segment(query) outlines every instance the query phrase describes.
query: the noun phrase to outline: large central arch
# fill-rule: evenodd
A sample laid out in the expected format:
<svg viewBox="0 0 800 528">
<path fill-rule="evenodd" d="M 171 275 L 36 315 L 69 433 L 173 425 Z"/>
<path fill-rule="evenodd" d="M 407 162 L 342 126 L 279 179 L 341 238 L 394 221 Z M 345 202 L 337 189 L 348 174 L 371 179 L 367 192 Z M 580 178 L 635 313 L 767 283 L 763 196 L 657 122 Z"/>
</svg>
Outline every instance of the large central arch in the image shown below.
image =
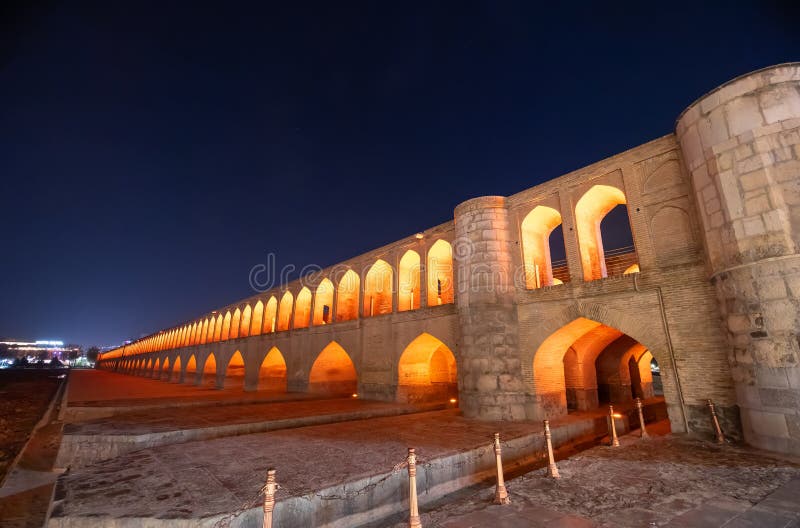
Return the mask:
<svg viewBox="0 0 800 528">
<path fill-rule="evenodd" d="M 442 341 L 427 333 L 423 333 L 408 344 L 401 355 L 398 364 L 398 377 L 397 400 L 405 403 L 416 402 L 445 401 L 457 397 L 458 391 L 457 381 L 456 358 L 450 349 Z"/>
<path fill-rule="evenodd" d="M 319 393 L 343 395 L 355 394 L 357 390 L 357 373 L 353 361 L 344 349 L 337 342 L 332 341 L 322 350 L 314 362 L 310 370 L 308 390 L 313 393 Z"/>
</svg>

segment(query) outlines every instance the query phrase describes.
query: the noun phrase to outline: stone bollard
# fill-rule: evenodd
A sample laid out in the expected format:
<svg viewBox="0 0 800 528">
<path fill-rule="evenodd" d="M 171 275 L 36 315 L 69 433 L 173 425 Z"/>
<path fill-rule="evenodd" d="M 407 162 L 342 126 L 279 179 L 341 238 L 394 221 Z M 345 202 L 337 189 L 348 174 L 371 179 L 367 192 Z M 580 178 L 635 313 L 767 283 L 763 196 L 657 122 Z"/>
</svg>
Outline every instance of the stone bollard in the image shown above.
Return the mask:
<svg viewBox="0 0 800 528">
<path fill-rule="evenodd" d="M 409 528 L 421 528 L 421 524 L 419 515 L 416 485 L 416 457 L 414 448 L 408 448 L 408 455 L 407 459 L 409 479 L 409 506 L 410 510 L 409 523 Z"/>
<path fill-rule="evenodd" d="M 643 404 L 641 398 L 637 397 L 635 401 L 636 406 L 638 413 L 639 420 L 640 426 L 640 438 L 645 439 L 649 438 L 649 435 L 646 430 L 644 417 L 643 414 Z"/>
<path fill-rule="evenodd" d="M 495 432 L 494 437 L 494 449 L 496 461 L 496 469 L 497 479 L 496 490 L 494 500 L 494 504 L 505 505 L 510 503 L 506 487 L 505 488 L 501 455 L 500 434 Z"/>
<path fill-rule="evenodd" d="M 547 476 L 557 479 L 560 477 L 554 458 L 554 454 L 552 444 L 552 437 L 549 424 L 549 420 L 544 420 L 544 432 L 548 457 L 548 461 Z"/>
<path fill-rule="evenodd" d="M 725 439 L 719 423 L 714 404 L 712 400 L 708 398 L 707 402 L 711 415 L 716 437 L 716 443 L 721 444 L 725 444 Z"/>
<path fill-rule="evenodd" d="M 614 411 L 612 405 L 609 405 L 609 415 L 611 434 L 611 447 L 619 447 L 620 445 L 617 434 L 616 429 Z"/>
<path fill-rule="evenodd" d="M 263 528 L 272 528 L 272 514 L 275 503 L 275 494 L 277 487 L 275 474 L 277 470 L 270 468 L 267 473 L 266 485 L 264 491 L 263 522 Z"/>
</svg>

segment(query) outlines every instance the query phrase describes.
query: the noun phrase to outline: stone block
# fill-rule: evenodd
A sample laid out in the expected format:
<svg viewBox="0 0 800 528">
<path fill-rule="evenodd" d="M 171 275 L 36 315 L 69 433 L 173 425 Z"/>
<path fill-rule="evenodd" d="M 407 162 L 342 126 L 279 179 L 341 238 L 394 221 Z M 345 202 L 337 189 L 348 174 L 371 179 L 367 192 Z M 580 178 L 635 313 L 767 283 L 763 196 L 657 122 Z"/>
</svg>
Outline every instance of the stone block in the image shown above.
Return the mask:
<svg viewBox="0 0 800 528">
<path fill-rule="evenodd" d="M 759 435 L 783 438 L 789 438 L 788 428 L 785 416 L 779 413 L 768 412 L 751 409 L 744 409 L 743 414 L 747 416 L 749 424 L 753 431 Z"/>
<path fill-rule="evenodd" d="M 773 407 L 792 410 L 800 407 L 800 391 L 789 389 L 759 388 L 759 395 L 762 405 L 766 407 Z"/>
<path fill-rule="evenodd" d="M 759 388 L 789 388 L 789 382 L 785 368 L 756 367 L 756 380 Z"/>
<path fill-rule="evenodd" d="M 749 95 L 744 95 L 728 102 L 725 106 L 725 113 L 727 118 L 728 126 L 731 135 L 736 136 L 760 127 L 764 125 L 764 119 L 759 106 L 759 101 L 755 96 Z"/>
</svg>

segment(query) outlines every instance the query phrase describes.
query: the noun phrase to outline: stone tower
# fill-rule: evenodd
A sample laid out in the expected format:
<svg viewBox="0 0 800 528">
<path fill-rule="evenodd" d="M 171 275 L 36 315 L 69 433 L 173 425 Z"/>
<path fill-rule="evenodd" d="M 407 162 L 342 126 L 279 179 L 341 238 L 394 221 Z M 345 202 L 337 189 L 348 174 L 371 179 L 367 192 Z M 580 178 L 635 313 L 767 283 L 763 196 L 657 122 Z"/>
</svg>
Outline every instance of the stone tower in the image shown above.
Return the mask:
<svg viewBox="0 0 800 528">
<path fill-rule="evenodd" d="M 690 172 L 697 206 L 703 227 L 709 276 L 716 289 L 729 347 L 728 355 L 735 384 L 745 438 L 753 446 L 800 455 L 800 317 L 800 143 L 800 62 L 771 67 L 742 76 L 714 90 L 691 105 L 678 119 L 676 129 L 685 164 Z"/>
</svg>

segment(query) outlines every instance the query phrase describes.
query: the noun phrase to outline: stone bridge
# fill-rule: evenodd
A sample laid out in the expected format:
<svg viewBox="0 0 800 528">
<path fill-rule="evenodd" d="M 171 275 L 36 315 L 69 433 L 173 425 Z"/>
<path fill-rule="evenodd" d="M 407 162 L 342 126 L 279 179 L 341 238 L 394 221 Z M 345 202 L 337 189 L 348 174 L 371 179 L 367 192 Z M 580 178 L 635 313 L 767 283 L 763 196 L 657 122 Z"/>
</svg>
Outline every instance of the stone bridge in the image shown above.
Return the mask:
<svg viewBox="0 0 800 528">
<path fill-rule="evenodd" d="M 673 431 L 703 431 L 710 426 L 705 400 L 714 399 L 727 432 L 764 448 L 800 454 L 800 380 L 798 332 L 800 193 L 800 63 L 773 66 L 735 79 L 697 100 L 677 119 L 676 132 L 516 194 L 475 198 L 456 206 L 453 220 L 288 283 L 102 354 L 97 367 L 177 382 L 271 390 L 305 391 L 383 400 L 417 401 L 455 399 L 466 416 L 491 420 L 537 419 L 663 393 Z M 628 244 L 608 242 L 628 238 Z"/>
</svg>

